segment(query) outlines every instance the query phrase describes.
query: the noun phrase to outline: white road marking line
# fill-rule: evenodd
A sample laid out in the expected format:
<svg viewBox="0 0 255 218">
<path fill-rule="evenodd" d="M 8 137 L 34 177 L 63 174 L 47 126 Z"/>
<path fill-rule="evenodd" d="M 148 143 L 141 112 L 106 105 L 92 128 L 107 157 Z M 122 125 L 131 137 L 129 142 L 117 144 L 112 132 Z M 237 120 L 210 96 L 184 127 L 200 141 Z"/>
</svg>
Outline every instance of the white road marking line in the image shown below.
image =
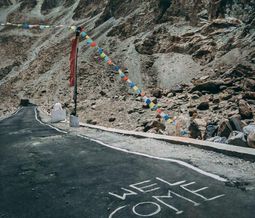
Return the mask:
<svg viewBox="0 0 255 218">
<path fill-rule="evenodd" d="M 138 152 L 130 151 L 122 148 L 118 148 L 107 144 L 98 140 L 87 137 L 79 134 L 78 136 L 86 139 L 92 141 L 96 142 L 100 144 L 109 148 L 127 153 L 132 154 L 149 158 L 159 160 L 175 163 L 184 166 L 201 174 L 212 178 L 219 181 L 223 182 L 227 182 L 227 179 L 224 178 L 214 174 L 206 172 L 196 167 L 192 166 L 192 165 L 182 161 L 169 158 L 164 158 L 150 155 Z"/>
<path fill-rule="evenodd" d="M 153 159 L 165 161 L 179 164 L 180 165 L 184 166 L 201 174 L 219 181 L 223 182 L 227 182 L 227 179 L 224 178 L 214 174 L 206 172 L 194 166 L 183 161 L 173 159 L 169 158 L 164 158 L 150 155 L 138 152 L 129 151 L 125 149 L 112 146 L 98 140 L 90 138 L 89 137 L 78 134 L 77 136 L 88 140 L 93 141 L 106 147 L 123 152 L 136 155 L 139 156 L 141 156 Z M 49 126 L 51 128 L 55 129 L 55 130 L 66 134 L 67 132 L 59 129 L 48 124 L 46 124 L 42 122 L 38 119 L 37 114 L 36 108 L 34 109 L 35 113 L 35 117 L 37 121 L 43 125 Z"/>
<path fill-rule="evenodd" d="M 112 218 L 114 214 L 115 214 L 120 210 L 126 207 L 128 205 L 123 206 L 118 208 L 109 215 L 109 218 Z"/>
<path fill-rule="evenodd" d="M 37 111 L 35 106 L 34 110 L 35 114 L 35 119 L 41 124 L 49 127 L 56 130 L 57 131 L 62 133 L 67 134 L 67 132 L 59 129 L 49 124 L 44 123 L 38 119 L 38 116 Z"/>
</svg>

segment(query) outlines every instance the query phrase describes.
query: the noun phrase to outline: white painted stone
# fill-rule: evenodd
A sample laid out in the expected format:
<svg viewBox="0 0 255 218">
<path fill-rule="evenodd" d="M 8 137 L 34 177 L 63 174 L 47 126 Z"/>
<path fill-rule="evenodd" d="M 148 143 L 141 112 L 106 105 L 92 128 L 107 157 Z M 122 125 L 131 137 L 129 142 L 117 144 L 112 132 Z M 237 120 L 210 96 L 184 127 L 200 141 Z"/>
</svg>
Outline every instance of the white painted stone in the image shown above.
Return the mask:
<svg viewBox="0 0 255 218">
<path fill-rule="evenodd" d="M 66 110 L 62 109 L 62 107 L 60 103 L 56 103 L 54 106 L 52 111 L 51 112 L 51 122 L 53 123 L 62 122 L 60 121 L 65 121 L 66 119 Z"/>
</svg>

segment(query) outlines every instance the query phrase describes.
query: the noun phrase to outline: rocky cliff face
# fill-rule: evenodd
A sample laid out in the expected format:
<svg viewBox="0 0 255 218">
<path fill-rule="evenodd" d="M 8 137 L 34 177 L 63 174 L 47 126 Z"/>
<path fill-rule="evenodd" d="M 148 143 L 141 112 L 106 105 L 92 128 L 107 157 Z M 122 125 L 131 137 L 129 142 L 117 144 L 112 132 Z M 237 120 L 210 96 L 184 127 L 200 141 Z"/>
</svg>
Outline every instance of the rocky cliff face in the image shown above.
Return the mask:
<svg viewBox="0 0 255 218">
<path fill-rule="evenodd" d="M 188 132 L 194 137 L 206 138 L 206 128 L 213 123 L 218 129 L 224 117 L 227 121 L 233 117 L 238 117 L 243 126 L 253 122 L 254 109 L 255 53 L 255 1 L 237 0 L 106 0 L 56 0 L 52 1 L 44 0 L 3 0 L 0 4 L 0 23 L 10 22 L 15 23 L 45 24 L 58 25 L 81 25 L 109 55 L 115 62 L 123 68 L 128 68 L 128 76 L 150 95 L 155 97 L 154 102 L 159 101 L 164 109 L 171 114 L 175 115 L 180 122 L 177 127 L 159 125 L 155 113 L 144 107 L 139 96 L 134 95 L 130 89 L 116 76 L 111 68 L 99 60 L 96 51 L 87 47 L 84 41 L 80 43 L 79 68 L 79 114 L 83 120 L 101 125 L 169 134 L 179 134 L 180 130 Z M 70 42 L 74 34 L 67 28 L 61 28 L 41 30 L 37 29 L 24 30 L 26 29 L 1 26 L 0 31 L 0 85 L 1 99 L 0 114 L 6 113 L 13 107 L 17 105 L 20 98 L 30 98 L 35 104 L 43 105 L 45 109 L 50 109 L 53 104 L 59 101 L 71 110 L 72 106 L 71 95 L 72 90 L 68 87 Z M 245 103 L 239 101 L 244 99 Z"/>
</svg>

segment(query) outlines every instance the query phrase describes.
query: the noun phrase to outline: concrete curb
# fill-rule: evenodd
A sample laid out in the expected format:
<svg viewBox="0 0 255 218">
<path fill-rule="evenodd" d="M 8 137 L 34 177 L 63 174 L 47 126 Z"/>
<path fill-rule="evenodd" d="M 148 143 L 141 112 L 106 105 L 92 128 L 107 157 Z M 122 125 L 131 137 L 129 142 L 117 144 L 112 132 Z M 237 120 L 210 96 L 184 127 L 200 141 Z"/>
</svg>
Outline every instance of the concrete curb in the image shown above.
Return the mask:
<svg viewBox="0 0 255 218">
<path fill-rule="evenodd" d="M 131 131 L 116 129 L 112 128 L 108 128 L 100 126 L 92 125 L 88 124 L 80 123 L 80 126 L 95 129 L 109 132 L 114 133 L 141 138 L 149 138 L 164 141 L 171 143 L 185 145 L 192 146 L 203 149 L 225 154 L 229 156 L 232 156 L 251 161 L 255 162 L 255 149 L 235 146 L 233 145 L 224 144 L 211 142 L 199 140 L 189 138 L 170 136 L 156 134 Z"/>
<path fill-rule="evenodd" d="M 108 132 L 113 133 L 140 138 L 149 138 L 163 141 L 171 143 L 176 144 L 191 146 L 206 150 L 213 151 L 227 155 L 236 157 L 254 162 L 255 162 L 255 149 L 252 148 L 240 147 L 232 145 L 218 143 L 199 140 L 189 138 L 163 135 L 148 133 L 139 132 L 110 128 L 82 123 L 80 121 L 80 126 L 83 127 L 99 130 Z M 40 112 L 47 114 L 48 116 L 50 115 L 41 108 L 38 108 Z"/>
</svg>

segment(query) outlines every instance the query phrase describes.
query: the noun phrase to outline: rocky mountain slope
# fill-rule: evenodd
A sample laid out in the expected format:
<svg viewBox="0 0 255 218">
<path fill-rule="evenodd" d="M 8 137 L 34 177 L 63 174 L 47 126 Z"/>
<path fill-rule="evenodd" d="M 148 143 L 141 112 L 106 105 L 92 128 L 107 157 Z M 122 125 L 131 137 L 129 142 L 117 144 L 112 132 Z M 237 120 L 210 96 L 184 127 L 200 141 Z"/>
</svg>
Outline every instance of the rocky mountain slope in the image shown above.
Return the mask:
<svg viewBox="0 0 255 218">
<path fill-rule="evenodd" d="M 100 61 L 95 49 L 87 47 L 85 41 L 81 41 L 79 57 L 79 80 L 78 113 L 82 121 L 105 126 L 173 135 L 184 135 L 204 139 L 218 135 L 214 140 L 226 141 L 229 136 L 236 140 L 236 135 L 243 131 L 243 127 L 254 123 L 255 83 L 255 1 L 241 0 L 94 0 L 2 0 L 0 4 L 0 23 L 18 23 L 64 25 L 64 28 L 34 29 L 25 29 L 8 26 L 0 26 L 0 101 L 0 116 L 17 107 L 20 98 L 26 98 L 50 111 L 55 102 L 61 102 L 70 112 L 72 108 L 72 89 L 68 86 L 69 68 L 70 41 L 74 34 L 67 26 L 82 26 L 122 69 L 128 68 L 128 76 L 142 88 L 148 95 L 161 104 L 165 111 L 177 118 L 177 126 L 162 123 L 153 111 L 143 105 L 142 98 L 136 95 L 120 80 L 111 67 Z M 240 145 L 247 137 L 245 132 L 238 140 L 230 143 Z"/>
</svg>

